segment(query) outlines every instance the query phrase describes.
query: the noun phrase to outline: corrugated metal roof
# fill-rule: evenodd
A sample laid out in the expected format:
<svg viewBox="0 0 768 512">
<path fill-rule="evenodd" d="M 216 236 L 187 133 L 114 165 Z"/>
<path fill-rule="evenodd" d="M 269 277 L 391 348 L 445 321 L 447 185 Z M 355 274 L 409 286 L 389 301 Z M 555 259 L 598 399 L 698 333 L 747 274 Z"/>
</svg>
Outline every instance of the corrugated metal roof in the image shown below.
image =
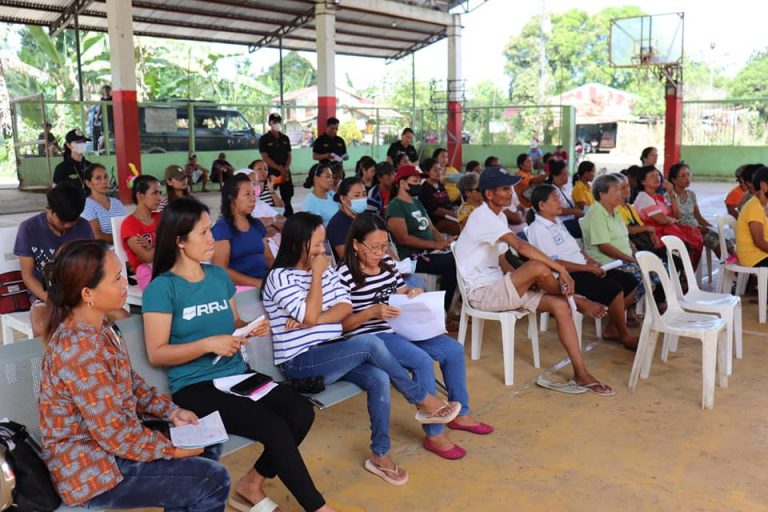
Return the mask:
<svg viewBox="0 0 768 512">
<path fill-rule="evenodd" d="M 134 34 L 144 36 L 247 45 L 253 50 L 263 46 L 278 47 L 277 32 L 283 32 L 283 48 L 291 50 L 315 51 L 315 26 L 313 12 L 316 0 L 243 0 L 133 0 Z M 388 5 L 401 4 L 403 9 L 392 9 L 393 12 L 373 12 L 359 2 L 340 0 L 324 0 L 336 8 L 336 54 L 386 58 L 397 58 L 442 39 L 446 33 L 446 25 L 406 15 L 402 12 L 415 6 L 444 14 L 465 0 L 412 0 L 390 1 Z M 105 0 L 0 0 L 0 21 L 54 27 L 60 24 L 66 12 L 81 6 L 79 24 L 82 30 L 106 32 L 107 28 Z M 72 21 L 70 16 L 65 26 L 71 29 Z"/>
</svg>

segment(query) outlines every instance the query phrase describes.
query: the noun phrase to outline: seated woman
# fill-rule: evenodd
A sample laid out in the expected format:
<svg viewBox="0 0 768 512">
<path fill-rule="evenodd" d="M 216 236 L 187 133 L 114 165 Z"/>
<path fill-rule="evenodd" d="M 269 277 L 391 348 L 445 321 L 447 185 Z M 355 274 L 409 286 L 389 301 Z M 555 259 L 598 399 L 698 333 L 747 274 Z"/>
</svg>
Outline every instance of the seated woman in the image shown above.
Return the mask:
<svg viewBox="0 0 768 512">
<path fill-rule="evenodd" d="M 692 175 L 688 166 L 681 162 L 672 165 L 669 170 L 668 180 L 672 183 L 672 191 L 671 195 L 675 195 L 679 205 L 680 210 L 679 215 L 679 221 L 681 225 L 690 226 L 697 229 L 701 232 L 703 240 L 703 244 L 709 248 L 721 259 L 719 234 L 714 230 L 712 225 L 703 217 L 699 209 L 695 192 L 689 189 L 692 179 Z"/>
<path fill-rule="evenodd" d="M 669 181 L 665 181 L 664 185 L 671 206 L 666 205 L 664 197 L 656 192 L 660 185 L 660 175 L 656 168 L 651 166 L 645 166 L 638 172 L 637 177 L 639 191 L 633 205 L 644 223 L 654 227 L 656 236 L 660 238 L 666 235 L 673 235 L 679 237 L 685 244 L 688 249 L 694 269 L 699 261 L 703 245 L 703 241 L 701 233 L 698 229 L 691 226 L 681 225 L 676 217 L 680 215 L 680 207 L 672 185 Z"/>
<path fill-rule="evenodd" d="M 456 217 L 456 210 L 453 205 L 443 184 L 443 171 L 437 161 L 433 159 L 425 159 L 421 164 L 421 169 L 426 174 L 426 179 L 422 184 L 419 193 L 419 199 L 426 210 L 433 225 L 442 233 L 446 233 L 453 236 L 457 236 L 460 232 L 460 228 L 457 222 L 447 217 Z"/>
<path fill-rule="evenodd" d="M 250 373 L 239 348 L 248 339 L 232 336 L 233 330 L 246 324 L 239 316 L 234 298 L 235 287 L 224 269 L 203 262 L 213 258 L 214 242 L 207 206 L 192 198 L 180 198 L 169 205 L 163 213 L 158 229 L 152 281 L 143 294 L 143 319 L 148 358 L 151 364 L 166 367 L 173 400 L 202 417 L 218 410 L 228 433 L 245 437 L 263 443 L 264 451 L 250 470 L 238 482 L 235 488 L 237 495 L 228 502 L 236 509 L 245 512 L 252 510 L 274 512 L 279 507 L 264 494 L 263 485 L 267 478 L 279 477 L 305 511 L 332 511 L 314 485 L 298 447 L 308 432 L 314 418 L 312 405 L 288 385 L 279 386 L 257 401 L 220 391 L 214 385 L 214 379 Z M 270 331 L 265 320 L 251 332 L 249 336 L 266 336 Z"/>
<path fill-rule="evenodd" d="M 326 226 L 330 220 L 337 212 L 339 208 L 339 204 L 334 201 L 334 178 L 332 169 L 328 164 L 322 163 L 313 165 L 304 184 L 304 188 L 311 188 L 311 192 L 306 198 L 303 205 L 303 211 L 309 212 L 320 216 Z"/>
<path fill-rule="evenodd" d="M 99 164 L 92 164 L 85 169 L 84 178 L 87 196 L 84 209 L 81 216 L 88 221 L 91 225 L 95 239 L 104 240 L 110 244 L 114 243 L 112 235 L 111 217 L 126 216 L 127 212 L 122 202 L 118 199 L 107 195 L 109 191 L 109 179 L 105 168 Z"/>
<path fill-rule="evenodd" d="M 408 288 L 401 275 L 395 268 L 395 262 L 387 254 L 389 235 L 384 222 L 380 217 L 370 214 L 362 214 L 352 222 L 343 264 L 338 269 L 342 283 L 350 295 L 353 313 L 341 321 L 345 336 L 372 333 L 383 340 L 388 350 L 397 358 L 399 363 L 412 372 L 415 381 L 421 383 L 429 394 L 436 393 L 433 359 L 439 362 L 448 391 L 448 399 L 462 404 L 460 415 L 447 427 L 479 434 L 492 433 L 493 428 L 469 416 L 469 404 L 463 346 L 446 334 L 414 342 L 396 334 L 385 319 L 399 316 L 399 308 L 386 305 L 392 293 L 407 294 L 410 298 L 422 292 L 419 288 Z M 446 459 L 459 459 L 465 455 L 466 451 L 447 437 L 444 426 L 440 424 L 423 425 L 426 436 L 423 443 L 424 448 Z"/>
<path fill-rule="evenodd" d="M 745 165 L 740 165 L 735 171 L 735 176 L 737 181 L 737 185 L 729 191 L 725 198 L 724 203 L 727 209 L 729 215 L 737 219 L 738 217 L 738 208 L 741 201 L 748 188 L 742 176 Z"/>
<path fill-rule="evenodd" d="M 578 209 L 584 211 L 594 204 L 594 198 L 591 191 L 590 184 L 595 179 L 595 164 L 590 161 L 583 161 L 578 165 L 577 172 L 573 175 L 572 184 L 573 182 L 572 197 L 573 201 Z"/>
<path fill-rule="evenodd" d="M 463 201 L 457 213 L 457 217 L 460 227 L 463 229 L 472 211 L 483 204 L 483 198 L 479 191 L 479 174 L 472 172 L 464 175 L 459 179 L 458 186 Z"/>
<path fill-rule="evenodd" d="M 521 177 L 520 181 L 514 186 L 514 188 L 519 204 L 526 208 L 530 208 L 531 204 L 530 198 L 534 187 L 545 182 L 547 178 L 544 173 L 533 174 L 534 164 L 532 157 L 526 153 L 522 153 L 518 155 L 516 162 L 518 170 L 516 175 Z"/>
<path fill-rule="evenodd" d="M 566 162 L 553 158 L 548 161 L 549 171 L 548 184 L 552 185 L 557 189 L 562 213 L 558 216 L 558 220 L 563 224 L 571 235 L 575 238 L 582 238 L 581 227 L 580 229 L 578 219 L 584 216 L 584 212 L 582 208 L 577 207 L 575 202 L 570 198 L 566 189 L 569 178 Z"/>
<path fill-rule="evenodd" d="M 340 206 L 339 210 L 332 218 L 327 227 L 327 237 L 336 259 L 339 260 L 344 257 L 345 245 L 350 226 L 356 216 L 364 212 L 367 207 L 367 202 L 364 185 L 362 181 L 359 177 L 352 177 L 343 179 L 336 194 L 334 196 L 334 200 L 338 202 Z"/>
<path fill-rule="evenodd" d="M 439 275 L 441 279 L 441 289 L 445 290 L 445 308 L 448 312 L 456 286 L 456 272 L 454 257 L 449 251 L 451 240 L 438 231 L 431 222 L 425 209 L 417 197 L 421 187 L 421 173 L 413 166 L 402 166 L 398 171 L 394 180 L 395 197 L 390 203 L 387 209 L 387 225 L 395 240 L 400 258 L 417 258 L 416 272 Z M 449 331 L 456 328 L 455 322 L 449 320 L 446 324 Z"/>
<path fill-rule="evenodd" d="M 376 173 L 376 162 L 370 156 L 364 156 L 356 162 L 355 176 L 362 180 L 365 190 L 367 196 L 376 183 L 375 175 Z"/>
<path fill-rule="evenodd" d="M 766 215 L 766 208 L 768 204 L 768 167 L 761 167 L 754 173 L 753 182 L 755 193 L 739 213 L 736 231 L 736 253 L 740 265 L 752 267 L 768 267 L 768 219 Z"/>
<path fill-rule="evenodd" d="M 160 183 L 156 178 L 150 175 L 141 175 L 134 178 L 131 183 L 132 202 L 137 205 L 133 213 L 125 218 L 121 226 L 121 242 L 127 255 L 130 268 L 134 273 L 139 287 L 143 291 L 151 280 L 154 251 L 156 244 L 156 232 L 160 213 L 155 211 L 159 204 L 161 198 Z"/>
<path fill-rule="evenodd" d="M 242 174 L 248 177 L 251 182 L 255 199 L 256 197 L 255 205 L 250 215 L 255 218 L 259 219 L 266 228 L 269 235 L 274 236 L 280 231 L 285 221 L 285 217 L 273 206 L 275 203 L 273 196 L 277 196 L 272 182 L 275 177 L 268 174 L 266 164 L 261 160 L 252 161 L 252 167 L 236 170 L 235 175 Z M 271 201 L 269 203 L 265 201 L 265 195 Z M 278 208 L 282 208 L 283 204 L 280 200 Z"/>
<path fill-rule="evenodd" d="M 444 147 L 438 147 L 433 151 L 432 158 L 437 161 L 441 172 L 441 182 L 444 186 L 445 189 L 452 204 L 458 204 L 460 200 L 460 193 L 457 184 L 460 172 L 454 167 L 449 164 L 449 153 Z M 421 169 L 425 171 L 427 169 Z"/>
<path fill-rule="evenodd" d="M 221 215 L 214 225 L 212 231 L 215 241 L 212 263 L 225 269 L 232 282 L 239 287 L 260 287 L 273 259 L 267 240 L 267 229 L 260 220 L 251 216 L 256 200 L 251 182 L 248 177 L 242 174 L 237 174 L 224 182 L 221 192 Z"/>
<path fill-rule="evenodd" d="M 166 192 L 166 197 L 162 198 L 158 207 L 158 211 L 162 212 L 166 206 L 181 197 L 189 197 L 191 194 L 189 189 L 187 176 L 184 168 L 178 165 L 168 165 L 164 171 Z"/>
<path fill-rule="evenodd" d="M 368 201 L 369 209 L 376 212 L 383 217 L 386 215 L 386 209 L 392 197 L 392 185 L 395 173 L 394 168 L 387 162 L 382 162 L 376 165 L 375 183 L 368 195 Z"/>
<path fill-rule="evenodd" d="M 131 367 L 125 341 L 119 331 L 106 317 L 108 311 L 123 308 L 127 286 L 119 260 L 104 241 L 80 240 L 62 245 L 49 271 L 47 346 L 42 362 L 39 405 L 42 454 L 57 492 L 66 505 L 102 509 L 161 507 L 167 510 L 206 512 L 224 512 L 230 481 L 227 469 L 217 461 L 219 451 L 216 447 L 191 449 L 175 448 L 167 437 L 142 425 L 142 420 L 153 417 L 180 426 L 197 422 L 196 414 L 179 407 L 144 381 Z"/>
<path fill-rule="evenodd" d="M 337 272 L 330 267 L 325 252 L 325 233 L 320 216 L 301 211 L 290 217 L 286 223 L 281 246 L 262 290 L 265 308 L 272 326 L 275 362 L 291 380 L 322 376 L 326 385 L 341 379 L 355 383 L 366 390 L 372 433 L 370 458 L 365 461 L 365 469 L 394 485 L 404 485 L 408 479 L 407 473 L 396 465 L 389 454 L 390 446 L 389 429 L 390 381 L 409 403 L 416 404 L 419 409 L 416 419 L 423 423 L 448 423 L 458 415 L 462 405 L 454 402 L 448 403 L 427 392 L 420 384 L 416 383 L 376 336 L 369 334 L 342 337 L 342 321 L 352 313 L 349 295 L 340 282 Z"/>
<path fill-rule="evenodd" d="M 262 160 L 258 159 L 251 162 L 247 167 L 255 172 L 256 182 L 260 187 L 260 192 L 257 196 L 259 200 L 263 202 L 267 205 L 274 208 L 283 208 L 284 204 L 275 187 L 275 180 L 276 176 L 268 174 L 268 169 L 266 163 Z"/>
<path fill-rule="evenodd" d="M 532 195 L 532 208 L 528 215 L 529 226 L 528 235 L 529 242 L 549 257 L 563 264 L 575 283 L 575 293 L 607 307 L 609 321 L 602 335 L 604 339 L 621 342 L 626 348 L 636 350 L 638 338 L 630 334 L 625 321 L 625 310 L 633 303 L 637 282 L 631 274 L 615 269 L 606 272 L 598 261 L 583 254 L 576 239 L 570 235 L 565 227 L 557 218 L 561 211 L 559 192 L 553 185 L 542 185 L 535 188 Z M 615 183 L 605 194 L 614 194 L 612 201 L 618 202 L 620 192 Z M 602 212 L 607 221 L 609 215 L 607 211 Z"/>
</svg>

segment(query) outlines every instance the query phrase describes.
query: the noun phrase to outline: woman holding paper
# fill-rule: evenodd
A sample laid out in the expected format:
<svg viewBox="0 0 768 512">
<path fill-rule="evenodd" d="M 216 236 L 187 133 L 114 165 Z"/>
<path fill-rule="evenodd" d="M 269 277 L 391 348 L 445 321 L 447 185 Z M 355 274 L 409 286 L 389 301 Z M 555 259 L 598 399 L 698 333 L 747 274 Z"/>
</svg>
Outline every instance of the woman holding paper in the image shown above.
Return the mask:
<svg viewBox="0 0 768 512">
<path fill-rule="evenodd" d="M 301 211 L 289 218 L 285 224 L 281 246 L 262 290 L 265 308 L 272 326 L 275 362 L 289 378 L 296 379 L 322 376 L 326 384 L 341 380 L 351 381 L 366 390 L 371 426 L 371 454 L 365 463 L 365 469 L 393 485 L 405 485 L 409 479 L 406 471 L 396 465 L 389 454 L 391 444 L 389 436 L 390 381 L 408 402 L 417 406 L 416 420 L 422 423 L 449 423 L 460 413 L 460 403 L 441 400 L 419 383 L 413 381 L 407 371 L 386 348 L 379 338 L 371 334 L 359 334 L 349 337 L 343 337 L 342 321 L 352 313 L 349 295 L 325 254 L 325 230 L 320 216 Z"/>
<path fill-rule="evenodd" d="M 345 336 L 367 333 L 372 333 L 382 340 L 387 348 L 401 364 L 412 372 L 414 380 L 422 384 L 427 392 L 436 393 L 433 359 L 439 362 L 448 390 L 449 400 L 461 402 L 461 411 L 455 420 L 448 423 L 448 427 L 457 430 L 463 430 L 482 435 L 494 432 L 492 427 L 477 420 L 469 415 L 469 398 L 466 381 L 466 372 L 463 347 L 457 340 L 443 334 L 413 342 L 394 332 L 387 319 L 398 317 L 400 309 L 387 305 L 391 294 L 402 294 L 412 298 L 422 293 L 421 289 L 408 287 L 395 267 L 395 263 L 386 253 L 388 245 L 388 233 L 385 222 L 375 215 L 365 214 L 359 216 L 352 222 L 343 264 L 338 269 L 342 283 L 350 294 L 353 312 L 342 321 Z M 467 452 L 449 439 L 442 424 L 427 424 L 423 426 L 426 435 L 423 444 L 424 448 L 444 458 L 452 460 L 462 458 Z M 439 321 L 444 320 L 440 314 Z"/>
<path fill-rule="evenodd" d="M 228 502 L 239 511 L 274 512 L 278 507 L 263 491 L 265 479 L 278 476 L 305 511 L 332 511 L 314 485 L 298 448 L 313 422 L 314 412 L 310 403 L 289 386 L 279 386 L 257 401 L 221 391 L 214 386 L 214 379 L 251 373 L 240 352 L 240 346 L 248 340 L 232 334 L 235 328 L 247 324 L 239 318 L 234 298 L 235 286 L 223 268 L 202 263 L 211 259 L 215 245 L 207 206 L 192 198 L 181 198 L 169 205 L 163 213 L 157 232 L 157 244 L 153 266 L 153 280 L 143 294 L 143 318 L 148 357 L 151 364 L 166 367 L 174 400 L 202 417 L 218 410 L 228 432 L 263 443 L 264 451 L 252 468 L 236 485 L 236 496 Z M 270 332 L 266 320 L 250 331 L 249 336 L 265 336 Z"/>
<path fill-rule="evenodd" d="M 631 274 L 616 269 L 606 270 L 597 261 L 583 253 L 576 241 L 557 217 L 563 213 L 559 197 L 560 191 L 552 185 L 541 185 L 534 189 L 531 197 L 532 207 L 528 214 L 528 241 L 548 256 L 561 262 L 574 280 L 576 293 L 607 307 L 609 321 L 602 335 L 604 339 L 619 342 L 629 349 L 637 349 L 638 338 L 630 334 L 625 321 L 625 310 L 633 303 L 637 282 Z M 618 200 L 620 192 L 617 186 L 612 190 Z"/>
<path fill-rule="evenodd" d="M 127 284 L 118 259 L 104 241 L 83 240 L 68 243 L 61 247 L 47 275 L 49 318 L 45 337 L 47 346 L 42 365 L 39 404 L 42 453 L 57 491 L 66 505 L 103 509 L 159 507 L 181 511 L 224 512 L 230 481 L 227 469 L 216 461 L 218 453 L 211 450 L 175 448 L 165 436 L 142 425 L 139 415 L 161 418 L 179 426 L 198 422 L 194 412 L 180 408 L 132 371 L 124 340 L 119 331 L 106 317 L 107 312 L 121 308 L 125 301 Z"/>
</svg>

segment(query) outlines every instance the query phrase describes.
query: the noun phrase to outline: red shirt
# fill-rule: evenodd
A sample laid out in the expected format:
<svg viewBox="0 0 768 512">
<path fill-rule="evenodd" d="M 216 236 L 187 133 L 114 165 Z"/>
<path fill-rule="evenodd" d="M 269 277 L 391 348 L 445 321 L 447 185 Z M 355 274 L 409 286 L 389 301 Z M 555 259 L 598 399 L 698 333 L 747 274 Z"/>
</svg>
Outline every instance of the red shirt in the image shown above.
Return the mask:
<svg viewBox="0 0 768 512">
<path fill-rule="evenodd" d="M 127 243 L 127 239 L 136 236 L 141 236 L 148 242 L 150 248 L 155 248 L 156 231 L 160 216 L 159 212 L 152 212 L 153 222 L 151 225 L 146 225 L 136 218 L 133 214 L 126 217 L 122 224 L 121 233 L 122 243 L 127 255 L 131 267 L 133 271 L 142 263 Z"/>
</svg>

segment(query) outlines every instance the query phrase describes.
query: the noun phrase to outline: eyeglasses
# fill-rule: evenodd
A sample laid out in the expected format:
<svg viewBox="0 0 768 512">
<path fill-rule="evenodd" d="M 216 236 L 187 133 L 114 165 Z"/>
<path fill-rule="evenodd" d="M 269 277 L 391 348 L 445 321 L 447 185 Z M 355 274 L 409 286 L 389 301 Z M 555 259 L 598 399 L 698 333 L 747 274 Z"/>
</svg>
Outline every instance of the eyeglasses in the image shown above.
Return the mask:
<svg viewBox="0 0 768 512">
<path fill-rule="evenodd" d="M 381 255 L 385 254 L 388 248 L 388 245 L 386 244 L 375 246 L 370 247 L 361 241 L 360 243 L 365 249 L 374 254 L 379 254 Z"/>
</svg>

